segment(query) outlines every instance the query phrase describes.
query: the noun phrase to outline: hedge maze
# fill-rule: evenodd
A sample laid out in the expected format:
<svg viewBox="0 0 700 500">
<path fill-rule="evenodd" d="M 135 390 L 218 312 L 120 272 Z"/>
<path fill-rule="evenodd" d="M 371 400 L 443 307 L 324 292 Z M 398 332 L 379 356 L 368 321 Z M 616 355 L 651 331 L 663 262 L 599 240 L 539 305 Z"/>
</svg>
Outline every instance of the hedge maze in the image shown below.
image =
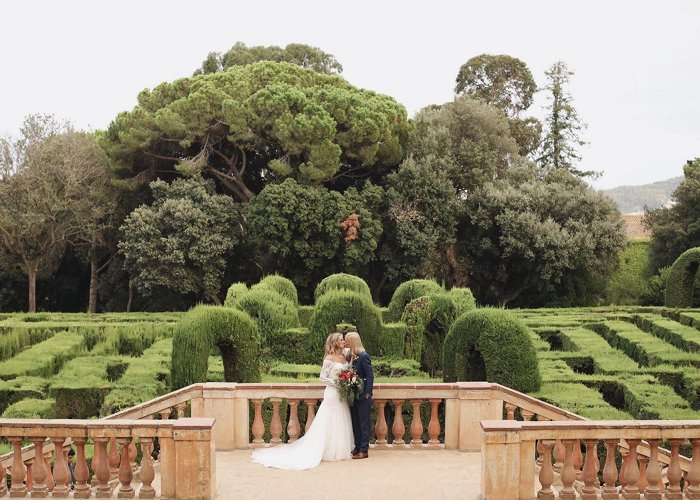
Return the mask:
<svg viewBox="0 0 700 500">
<path fill-rule="evenodd" d="M 104 416 L 194 382 L 213 381 L 315 382 L 326 335 L 337 329 L 358 330 L 368 351 L 372 354 L 377 381 L 424 382 L 446 380 L 487 380 L 507 385 L 584 416 L 597 419 L 700 419 L 700 311 L 691 309 L 625 307 L 519 310 L 478 308 L 469 289 L 448 290 L 431 280 L 411 280 L 398 287 L 388 307 L 375 305 L 366 283 L 355 275 L 339 274 L 327 277 L 318 286 L 313 304 L 300 304 L 293 284 L 282 276 L 270 276 L 251 286 L 237 282 L 229 289 L 224 307 L 198 306 L 187 313 L 133 314 L 0 314 L 0 413 L 3 417 L 50 418 L 88 418 Z"/>
</svg>

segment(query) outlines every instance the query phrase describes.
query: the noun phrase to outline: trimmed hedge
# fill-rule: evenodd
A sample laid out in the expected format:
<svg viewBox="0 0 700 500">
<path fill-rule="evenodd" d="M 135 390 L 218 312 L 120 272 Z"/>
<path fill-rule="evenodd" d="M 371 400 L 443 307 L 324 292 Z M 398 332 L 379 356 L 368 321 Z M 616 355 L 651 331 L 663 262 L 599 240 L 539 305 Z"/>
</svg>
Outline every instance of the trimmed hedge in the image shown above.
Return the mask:
<svg viewBox="0 0 700 500">
<path fill-rule="evenodd" d="M 314 306 L 304 305 L 306 306 L 298 306 L 298 312 L 299 322 L 301 327 L 308 327 L 310 319 L 313 314 L 314 310 Z"/>
<path fill-rule="evenodd" d="M 100 356 L 87 356 L 71 360 L 52 381 L 49 388 L 49 396 L 56 401 L 55 414 L 57 418 L 72 418 L 85 419 L 98 416 L 105 399 L 111 388 L 111 383 L 107 377 L 107 367 L 115 358 Z"/>
<path fill-rule="evenodd" d="M 678 257 L 671 267 L 668 277 L 666 289 L 665 304 L 668 307 L 681 308 L 687 308 L 692 307 L 693 301 L 694 283 L 697 272 L 700 265 L 700 247 L 695 247 L 688 250 Z"/>
<path fill-rule="evenodd" d="M 406 324 L 406 333 L 404 343 L 404 356 L 409 359 L 413 359 L 420 362 L 421 368 L 433 376 L 442 370 L 443 354 L 443 345 L 446 335 L 457 316 L 455 305 L 451 296 L 447 292 L 434 295 L 421 297 L 413 300 L 405 307 L 401 320 Z"/>
<path fill-rule="evenodd" d="M 30 375 L 49 377 L 58 372 L 65 362 L 85 351 L 84 339 L 82 335 L 71 332 L 59 332 L 47 340 L 37 344 L 6 361 L 0 363 L 0 378 L 7 380 L 22 375 Z"/>
<path fill-rule="evenodd" d="M 219 347 L 224 363 L 224 379 L 229 382 L 258 382 L 260 378 L 260 337 L 259 330 L 253 319 L 246 313 L 237 309 L 200 305 L 189 311 L 176 327 L 173 339 L 172 360 L 172 386 L 173 390 L 198 382 L 206 381 L 209 354 L 215 345 Z"/>
<path fill-rule="evenodd" d="M 270 288 L 263 287 L 257 288 L 253 287 L 250 292 L 240 297 L 233 302 L 233 307 L 248 314 L 258 324 L 262 345 L 269 346 L 269 340 L 275 333 L 299 326 L 298 309 L 287 297 Z"/>
<path fill-rule="evenodd" d="M 460 316 L 465 313 L 476 309 L 477 305 L 473 294 L 469 288 L 464 288 L 454 287 L 447 293 L 452 300 L 456 308 L 457 316 Z"/>
<path fill-rule="evenodd" d="M 0 412 L 4 411 L 7 407 L 21 400 L 30 398 L 37 399 L 42 399 L 46 398 L 48 386 L 50 381 L 40 377 L 31 377 L 23 376 L 8 381 L 0 380 Z"/>
<path fill-rule="evenodd" d="M 19 401 L 9 406 L 2 414 L 2 418 L 37 419 L 49 419 L 54 418 L 55 401 L 51 399 L 34 399 L 30 398 Z"/>
<path fill-rule="evenodd" d="M 280 275 L 268 275 L 262 279 L 259 283 L 253 286 L 251 290 L 262 289 L 273 290 L 289 300 L 296 306 L 298 305 L 298 295 L 296 287 L 292 281 Z"/>
<path fill-rule="evenodd" d="M 363 279 L 354 275 L 342 273 L 338 273 L 327 276 L 317 286 L 315 290 L 315 299 L 317 300 L 326 293 L 332 290 L 342 290 L 353 291 L 371 297 L 371 292 L 369 287 Z"/>
<path fill-rule="evenodd" d="M 308 357 L 307 352 L 310 333 L 308 328 L 291 328 L 281 331 L 276 331 L 268 338 L 269 352 L 270 358 L 291 363 L 304 363 Z"/>
<path fill-rule="evenodd" d="M 608 300 L 610 304 L 631 305 L 636 305 L 640 303 L 642 296 L 648 288 L 651 275 L 650 271 L 651 261 L 649 248 L 650 244 L 649 240 L 629 241 L 619 256 L 619 269 L 611 276 L 608 294 Z"/>
<path fill-rule="evenodd" d="M 442 292 L 445 290 L 436 282 L 432 280 L 422 279 L 414 279 L 403 283 L 396 288 L 388 307 L 388 318 L 392 321 L 398 321 L 402 316 L 405 306 L 410 302 L 420 297 Z"/>
<path fill-rule="evenodd" d="M 379 310 L 372 302 L 370 297 L 356 292 L 341 290 L 327 292 L 319 298 L 309 324 L 310 333 L 307 354 L 307 362 L 314 363 L 321 359 L 326 337 L 336 329 L 336 325 L 340 323 L 350 323 L 356 326 L 366 350 L 371 354 L 381 353 L 381 342 L 382 322 Z"/>
<path fill-rule="evenodd" d="M 541 378 L 536 351 L 525 324 L 507 311 L 498 309 L 479 309 L 460 316 L 453 324 L 444 342 L 444 353 L 443 378 L 445 382 L 481 380 L 498 383 L 522 392 L 535 392 L 541 387 Z"/>
<path fill-rule="evenodd" d="M 405 323 L 387 323 L 382 326 L 382 332 L 380 338 L 380 351 L 379 355 L 383 357 L 400 358 L 404 358 L 404 345 L 407 327 Z"/>
<path fill-rule="evenodd" d="M 246 294 L 249 290 L 246 284 L 238 282 L 239 283 L 234 283 L 228 288 L 224 304 L 225 307 L 233 307 L 234 302 L 239 298 Z"/>
</svg>

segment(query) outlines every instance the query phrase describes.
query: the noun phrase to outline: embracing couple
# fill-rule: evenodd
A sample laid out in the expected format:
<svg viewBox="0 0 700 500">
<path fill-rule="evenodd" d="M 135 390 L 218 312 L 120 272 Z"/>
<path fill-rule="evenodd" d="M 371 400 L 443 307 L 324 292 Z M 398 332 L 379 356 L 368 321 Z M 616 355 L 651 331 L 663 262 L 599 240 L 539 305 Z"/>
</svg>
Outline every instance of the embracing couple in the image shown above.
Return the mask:
<svg viewBox="0 0 700 500">
<path fill-rule="evenodd" d="M 318 466 L 321 461 L 333 461 L 368 458 L 370 431 L 370 414 L 374 376 L 370 357 L 365 351 L 358 332 L 349 332 L 344 336 L 340 333 L 333 333 L 327 337 L 325 348 L 325 354 L 319 379 L 326 385 L 323 397 L 323 401 L 310 427 L 302 438 L 290 444 L 256 450 L 252 456 L 253 461 L 269 467 L 297 470 L 309 469 Z M 356 385 L 357 394 L 350 393 L 349 402 L 346 391 L 342 391 L 344 378 L 355 375 L 362 382 Z"/>
</svg>

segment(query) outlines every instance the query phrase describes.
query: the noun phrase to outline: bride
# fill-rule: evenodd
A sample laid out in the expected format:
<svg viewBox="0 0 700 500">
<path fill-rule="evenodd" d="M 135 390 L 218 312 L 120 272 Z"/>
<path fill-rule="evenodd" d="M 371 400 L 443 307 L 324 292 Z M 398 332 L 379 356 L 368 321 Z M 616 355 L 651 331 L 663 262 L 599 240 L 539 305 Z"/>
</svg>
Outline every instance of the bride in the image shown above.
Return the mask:
<svg viewBox="0 0 700 500">
<path fill-rule="evenodd" d="M 341 333 L 333 333 L 327 337 L 325 345 L 325 355 L 319 379 L 326 385 L 322 402 L 311 426 L 302 438 L 290 444 L 285 444 L 270 448 L 259 449 L 253 452 L 251 460 L 262 465 L 281 469 L 302 470 L 318 466 L 321 461 L 336 461 L 350 459 L 354 443 L 350 411 L 347 402 L 341 398 L 336 383 L 339 372 L 349 367 L 342 351 L 345 347 L 345 342 Z"/>
</svg>

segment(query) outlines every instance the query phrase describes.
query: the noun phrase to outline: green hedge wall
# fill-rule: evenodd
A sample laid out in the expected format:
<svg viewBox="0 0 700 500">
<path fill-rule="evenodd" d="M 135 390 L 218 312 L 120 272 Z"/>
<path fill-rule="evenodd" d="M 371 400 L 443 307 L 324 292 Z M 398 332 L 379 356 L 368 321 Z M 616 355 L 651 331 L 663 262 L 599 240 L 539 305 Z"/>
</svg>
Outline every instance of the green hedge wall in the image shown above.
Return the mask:
<svg viewBox="0 0 700 500">
<path fill-rule="evenodd" d="M 638 305 L 649 284 L 651 276 L 650 270 L 651 262 L 649 246 L 650 242 L 646 240 L 629 241 L 619 257 L 620 264 L 618 269 L 611 278 L 609 287 L 608 302 L 617 305 Z"/>
<path fill-rule="evenodd" d="M 476 309 L 477 305 L 473 294 L 469 288 L 454 287 L 447 293 L 452 300 L 455 306 L 457 316 L 460 316 L 465 313 Z"/>
<path fill-rule="evenodd" d="M 460 316 L 453 324 L 444 342 L 444 365 L 443 378 L 445 382 L 480 380 L 498 383 L 522 392 L 531 392 L 539 390 L 541 381 L 536 351 L 526 325 L 509 312 L 498 309 L 478 309 Z"/>
<path fill-rule="evenodd" d="M 406 332 L 406 323 L 388 323 L 383 325 L 380 340 L 380 351 L 379 355 L 384 357 L 399 358 L 403 358 L 404 345 Z"/>
<path fill-rule="evenodd" d="M 30 399 L 32 398 L 19 401 L 9 406 L 2 414 L 2 418 L 37 419 L 51 419 L 55 417 L 54 409 L 55 407 L 55 401 L 51 399 Z"/>
<path fill-rule="evenodd" d="M 9 406 L 24 399 L 43 399 L 46 397 L 49 383 L 48 379 L 41 377 L 22 376 L 8 381 L 0 380 L 0 412 L 2 412 Z"/>
<path fill-rule="evenodd" d="M 323 295 L 329 291 L 334 290 L 342 290 L 353 291 L 371 297 L 371 292 L 369 287 L 363 279 L 354 275 L 342 273 L 337 273 L 326 277 L 318 284 L 315 290 L 315 299 L 317 300 Z"/>
<path fill-rule="evenodd" d="M 239 298 L 246 294 L 249 290 L 246 284 L 238 282 L 239 283 L 234 283 L 228 288 L 224 304 L 225 307 L 233 307 L 234 302 Z"/>
<path fill-rule="evenodd" d="M 296 306 L 298 305 L 298 295 L 296 287 L 292 281 L 280 275 L 268 275 L 262 279 L 259 283 L 253 286 L 250 290 L 262 289 L 266 289 L 274 291 L 285 297 L 289 300 Z"/>
<path fill-rule="evenodd" d="M 246 313 L 237 309 L 222 307 L 200 305 L 189 311 L 177 325 L 173 339 L 171 376 L 173 390 L 198 382 L 206 381 L 209 354 L 214 346 L 218 346 L 223 358 L 225 380 L 231 382 L 258 382 L 260 378 L 260 337 L 259 330 L 254 320 Z"/>
<path fill-rule="evenodd" d="M 255 321 L 259 329 L 262 345 L 269 346 L 269 337 L 275 333 L 299 326 L 298 310 L 297 306 L 285 296 L 270 288 L 253 288 L 249 292 L 233 301 L 233 307 L 246 313 Z"/>
<path fill-rule="evenodd" d="M 693 301 L 694 283 L 700 262 L 700 247 L 695 247 L 688 250 L 678 257 L 671 267 L 668 277 L 666 289 L 665 305 L 668 307 L 685 308 L 692 307 Z"/>
<path fill-rule="evenodd" d="M 356 326 L 365 348 L 371 354 L 381 352 L 381 342 L 382 322 L 379 310 L 372 302 L 370 297 L 356 292 L 341 290 L 327 292 L 321 296 L 317 302 L 309 324 L 310 331 L 307 362 L 313 363 L 319 361 L 322 357 L 325 341 L 328 335 L 334 331 L 338 323 L 349 323 Z"/>
<path fill-rule="evenodd" d="M 442 292 L 444 291 L 438 283 L 432 280 L 422 279 L 414 279 L 403 283 L 396 288 L 388 307 L 388 318 L 392 321 L 397 321 L 401 318 L 405 306 L 411 301 L 420 297 Z"/>
<path fill-rule="evenodd" d="M 304 363 L 308 356 L 307 352 L 309 343 L 310 332 L 308 328 L 291 328 L 281 331 L 275 331 L 268 340 L 270 358 L 291 363 Z"/>
</svg>

